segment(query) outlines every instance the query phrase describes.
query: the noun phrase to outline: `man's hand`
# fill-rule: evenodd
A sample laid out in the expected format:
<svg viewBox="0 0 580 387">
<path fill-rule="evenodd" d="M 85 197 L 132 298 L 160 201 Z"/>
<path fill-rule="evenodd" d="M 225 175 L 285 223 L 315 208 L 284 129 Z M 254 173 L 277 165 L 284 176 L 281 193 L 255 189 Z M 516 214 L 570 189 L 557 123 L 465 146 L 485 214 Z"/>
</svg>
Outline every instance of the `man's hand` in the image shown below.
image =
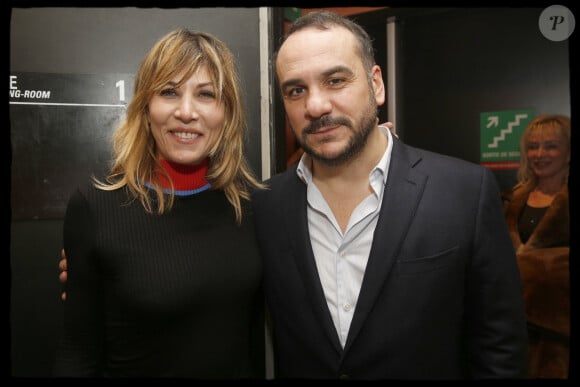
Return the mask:
<svg viewBox="0 0 580 387">
<path fill-rule="evenodd" d="M 67 262 L 66 258 L 65 251 L 63 248 L 61 251 L 61 259 L 59 262 L 59 268 L 60 272 L 59 277 L 59 281 L 64 284 L 67 280 Z M 62 301 L 66 301 L 66 292 L 62 291 L 61 295 L 61 299 Z"/>
<path fill-rule="evenodd" d="M 398 138 L 398 136 L 395 129 L 394 128 L 394 124 L 392 122 L 388 122 L 388 121 L 386 122 L 378 125 L 380 126 L 384 126 L 388 128 L 394 136 Z"/>
</svg>

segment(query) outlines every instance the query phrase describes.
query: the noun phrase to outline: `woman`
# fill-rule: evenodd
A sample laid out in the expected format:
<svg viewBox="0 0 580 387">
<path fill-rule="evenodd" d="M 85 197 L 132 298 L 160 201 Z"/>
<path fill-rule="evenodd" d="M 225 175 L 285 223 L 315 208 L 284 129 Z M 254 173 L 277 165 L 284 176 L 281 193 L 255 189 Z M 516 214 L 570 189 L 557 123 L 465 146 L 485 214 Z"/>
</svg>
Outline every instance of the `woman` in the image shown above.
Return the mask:
<svg viewBox="0 0 580 387">
<path fill-rule="evenodd" d="M 570 157 L 570 119 L 561 115 L 542 115 L 537 117 L 527 126 L 520 140 L 521 159 L 518 174 L 518 182 L 506 198 L 506 217 L 513 243 L 516 250 L 523 284 L 529 333 L 529 377 L 534 378 L 567 378 L 569 366 L 570 306 L 569 241 L 570 237 L 568 180 Z"/>
<path fill-rule="evenodd" d="M 55 376 L 159 377 L 183 377 L 205 379 L 264 378 L 264 324 L 261 262 L 255 243 L 252 215 L 248 212 L 251 192 L 263 186 L 252 174 L 243 155 L 245 120 L 239 83 L 232 54 L 220 40 L 209 34 L 181 29 L 167 34 L 155 44 L 143 60 L 135 80 L 134 96 L 127 110 L 126 119 L 113 136 L 113 160 L 109 175 L 73 193 L 64 220 L 64 246 L 68 260 L 67 301 L 65 305 L 64 332 L 56 355 Z"/>
</svg>

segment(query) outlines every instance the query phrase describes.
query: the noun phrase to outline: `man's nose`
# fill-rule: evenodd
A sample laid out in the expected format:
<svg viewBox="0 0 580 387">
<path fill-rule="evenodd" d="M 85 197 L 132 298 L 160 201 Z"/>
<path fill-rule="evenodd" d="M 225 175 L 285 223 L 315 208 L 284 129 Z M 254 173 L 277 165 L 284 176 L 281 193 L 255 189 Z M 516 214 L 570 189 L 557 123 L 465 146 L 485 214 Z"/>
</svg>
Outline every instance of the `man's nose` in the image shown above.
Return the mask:
<svg viewBox="0 0 580 387">
<path fill-rule="evenodd" d="M 325 115 L 330 113 L 332 109 L 332 105 L 329 96 L 324 92 L 320 90 L 316 89 L 310 89 L 305 101 L 307 115 L 311 118 L 317 119 Z"/>
</svg>

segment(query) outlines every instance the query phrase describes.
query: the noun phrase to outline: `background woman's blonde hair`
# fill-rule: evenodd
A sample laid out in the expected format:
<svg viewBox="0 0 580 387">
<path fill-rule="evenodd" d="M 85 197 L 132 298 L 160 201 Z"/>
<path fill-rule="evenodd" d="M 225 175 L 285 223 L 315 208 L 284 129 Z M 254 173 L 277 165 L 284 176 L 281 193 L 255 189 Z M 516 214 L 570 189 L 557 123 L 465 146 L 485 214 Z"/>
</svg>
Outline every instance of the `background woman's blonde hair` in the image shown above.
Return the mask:
<svg viewBox="0 0 580 387">
<path fill-rule="evenodd" d="M 240 84 L 233 56 L 224 43 L 211 34 L 181 29 L 172 32 L 161 38 L 150 50 L 143 60 L 135 79 L 133 98 L 128 106 L 125 120 L 113 135 L 113 158 L 110 171 L 104 182 L 95 179 L 95 186 L 104 190 L 127 189 L 131 197 L 140 201 L 146 211 L 161 214 L 173 206 L 175 196 L 172 188 L 170 194 L 165 194 L 158 178 L 159 171 L 168 175 L 158 162 L 155 142 L 148 123 L 148 104 L 152 97 L 166 86 L 167 82 L 181 75 L 178 87 L 192 76 L 201 66 L 205 66 L 217 93 L 217 100 L 224 105 L 225 115 L 224 125 L 219 139 L 209 152 L 209 167 L 207 177 L 213 189 L 223 189 L 229 202 L 234 207 L 237 221 L 242 222 L 242 200 L 249 200 L 252 189 L 264 187 L 253 175 L 243 154 L 246 131 L 246 117 L 241 95 Z M 154 187 L 155 195 L 150 195 L 150 189 L 145 186 L 146 181 Z"/>
<path fill-rule="evenodd" d="M 536 116 L 528 125 L 521 136 L 519 145 L 520 151 L 520 163 L 517 175 L 518 182 L 516 188 L 525 185 L 534 188 L 537 184 L 537 179 L 529 163 L 527 156 L 527 143 L 529 138 L 532 133 L 538 130 L 545 133 L 555 133 L 565 141 L 570 152 L 571 129 L 569 117 L 563 115 L 549 114 Z M 566 184 L 568 178 L 569 168 L 568 164 L 568 170 L 566 174 Z"/>
</svg>

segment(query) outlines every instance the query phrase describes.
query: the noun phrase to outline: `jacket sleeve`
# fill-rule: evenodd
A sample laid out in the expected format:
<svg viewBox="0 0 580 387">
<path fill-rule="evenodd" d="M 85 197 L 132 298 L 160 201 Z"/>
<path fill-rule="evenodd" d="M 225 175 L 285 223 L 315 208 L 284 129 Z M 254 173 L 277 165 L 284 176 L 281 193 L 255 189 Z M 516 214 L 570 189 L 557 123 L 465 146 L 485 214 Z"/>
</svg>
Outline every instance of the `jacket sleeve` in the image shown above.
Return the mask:
<svg viewBox="0 0 580 387">
<path fill-rule="evenodd" d="M 514 250 L 503 214 L 501 195 L 492 172 L 485 168 L 482 178 L 476 225 L 476 231 L 474 236 L 472 261 L 470 267 L 470 278 L 467 282 L 468 294 L 466 309 L 468 322 L 467 349 L 472 375 L 475 379 L 502 378 L 525 378 L 527 373 L 527 332 L 520 274 Z"/>
</svg>

